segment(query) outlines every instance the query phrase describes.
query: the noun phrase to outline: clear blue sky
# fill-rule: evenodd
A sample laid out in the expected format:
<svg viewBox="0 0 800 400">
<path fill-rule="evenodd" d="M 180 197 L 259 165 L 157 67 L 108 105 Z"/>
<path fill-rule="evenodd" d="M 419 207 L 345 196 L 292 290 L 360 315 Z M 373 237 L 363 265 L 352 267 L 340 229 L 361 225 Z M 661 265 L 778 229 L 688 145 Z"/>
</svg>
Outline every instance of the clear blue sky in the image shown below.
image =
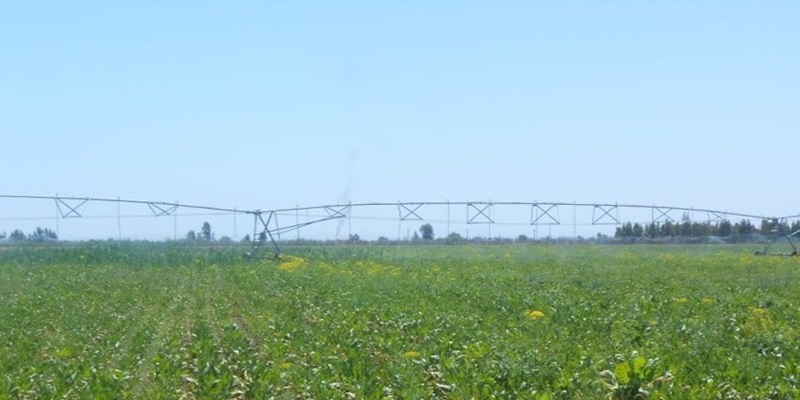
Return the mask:
<svg viewBox="0 0 800 400">
<path fill-rule="evenodd" d="M 94 1 L 11 1 L 0 4 L 0 155 L 4 168 L 0 193 L 116 197 L 263 209 L 337 202 L 474 200 L 615 202 L 688 206 L 777 215 L 800 213 L 797 185 L 800 144 L 800 1 L 584 1 L 478 2 L 146 1 L 124 2 Z"/>
</svg>

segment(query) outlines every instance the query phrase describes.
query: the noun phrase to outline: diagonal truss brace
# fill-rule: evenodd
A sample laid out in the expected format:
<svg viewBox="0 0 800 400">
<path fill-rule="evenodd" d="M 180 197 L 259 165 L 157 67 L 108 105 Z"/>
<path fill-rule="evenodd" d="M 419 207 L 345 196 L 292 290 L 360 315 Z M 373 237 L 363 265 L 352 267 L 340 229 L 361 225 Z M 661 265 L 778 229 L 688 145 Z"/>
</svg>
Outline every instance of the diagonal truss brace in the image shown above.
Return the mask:
<svg viewBox="0 0 800 400">
<path fill-rule="evenodd" d="M 275 228 L 270 230 L 270 232 L 279 236 L 286 233 L 314 224 L 331 220 L 345 218 L 345 216 L 337 214 L 330 216 L 324 217 L 314 220 L 296 224 L 280 227 L 277 226 L 277 215 L 275 216 L 276 226 Z"/>
<path fill-rule="evenodd" d="M 77 205 L 73 206 L 64 201 L 63 199 L 56 197 L 55 200 L 56 207 L 58 211 L 60 216 L 65 219 L 68 218 L 81 218 L 82 216 L 79 210 L 84 205 L 90 200 L 88 199 L 84 199 L 79 203 Z"/>
<path fill-rule="evenodd" d="M 709 211 L 708 214 L 708 221 L 711 222 L 721 222 L 729 220 L 726 218 L 724 213 L 713 211 Z"/>
<path fill-rule="evenodd" d="M 344 205 L 340 206 L 323 206 L 324 211 L 329 215 L 327 219 L 340 218 L 345 218 L 350 211 L 350 205 Z"/>
<path fill-rule="evenodd" d="M 277 257 L 280 253 L 280 249 L 269 227 L 270 224 L 275 216 L 275 211 L 270 211 L 266 221 L 263 215 L 264 213 L 259 210 L 254 212 L 255 217 L 253 243 L 254 247 L 257 247 L 268 237 L 275 248 L 276 253 L 275 254 Z M 262 225 L 263 229 L 260 234 L 256 234 L 259 223 Z"/>
<path fill-rule="evenodd" d="M 535 203 L 537 204 L 532 204 L 531 211 L 531 221 L 530 225 L 560 225 L 560 222 L 558 212 L 558 206 L 555 204 L 549 204 L 545 209 L 541 204 Z M 555 211 L 556 215 L 554 216 L 550 211 Z"/>
<path fill-rule="evenodd" d="M 148 206 L 153 213 L 155 217 L 165 216 L 169 216 L 177 210 L 178 206 L 179 205 L 164 206 L 154 203 L 147 203 Z"/>
<path fill-rule="evenodd" d="M 614 211 L 618 212 L 618 206 L 615 205 L 611 206 L 594 205 L 593 209 L 592 218 L 592 225 L 619 225 L 621 224 L 617 217 L 611 214 L 613 210 Z"/>
<path fill-rule="evenodd" d="M 276 234 L 280 239 L 280 235 L 314 224 L 326 221 L 337 219 L 346 218 L 350 211 L 352 205 L 346 205 L 342 206 L 325 206 L 321 208 L 326 212 L 327 216 L 322 217 L 314 220 L 287 226 L 278 226 L 277 219 L 278 215 L 276 211 L 263 212 L 259 210 L 252 212 L 255 216 L 253 240 L 253 246 L 257 247 L 268 238 L 274 247 L 276 256 L 281 253 L 280 247 L 275 239 Z M 258 232 L 259 224 L 261 225 L 262 229 L 260 233 Z M 268 214 L 265 220 L 264 214 Z"/>
<path fill-rule="evenodd" d="M 671 208 L 667 208 L 663 209 L 655 206 L 653 206 L 651 210 L 653 216 L 652 221 L 657 223 L 669 221 L 670 222 L 675 222 L 675 220 L 668 214 L 675 209 Z M 658 213 L 658 215 L 655 214 Z"/>
<path fill-rule="evenodd" d="M 491 212 L 493 203 L 488 203 L 484 204 L 480 203 L 467 203 L 467 219 L 466 224 L 492 224 L 495 222 L 491 217 Z"/>
<path fill-rule="evenodd" d="M 425 203 L 419 203 L 414 207 L 415 204 L 408 204 L 398 203 L 398 212 L 400 221 L 413 220 L 424 220 L 417 212 Z"/>
</svg>

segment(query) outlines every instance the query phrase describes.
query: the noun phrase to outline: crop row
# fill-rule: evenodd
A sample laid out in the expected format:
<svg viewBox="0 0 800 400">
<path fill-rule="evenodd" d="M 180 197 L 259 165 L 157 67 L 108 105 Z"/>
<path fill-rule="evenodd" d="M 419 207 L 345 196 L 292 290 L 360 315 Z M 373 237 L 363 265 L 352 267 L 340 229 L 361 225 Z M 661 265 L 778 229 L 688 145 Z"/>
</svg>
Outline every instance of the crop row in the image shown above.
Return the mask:
<svg viewBox="0 0 800 400">
<path fill-rule="evenodd" d="M 538 398 L 631 398 L 635 395 L 670 398 L 794 398 L 798 396 L 799 337 L 795 323 L 800 317 L 800 300 L 793 284 L 799 280 L 796 259 L 754 257 L 748 248 L 734 247 L 475 246 L 296 248 L 280 258 L 250 259 L 233 250 L 110 247 L 94 247 L 62 250 L 6 250 L 0 256 L 0 386 L 0 398 L 478 398 L 501 397 Z"/>
</svg>

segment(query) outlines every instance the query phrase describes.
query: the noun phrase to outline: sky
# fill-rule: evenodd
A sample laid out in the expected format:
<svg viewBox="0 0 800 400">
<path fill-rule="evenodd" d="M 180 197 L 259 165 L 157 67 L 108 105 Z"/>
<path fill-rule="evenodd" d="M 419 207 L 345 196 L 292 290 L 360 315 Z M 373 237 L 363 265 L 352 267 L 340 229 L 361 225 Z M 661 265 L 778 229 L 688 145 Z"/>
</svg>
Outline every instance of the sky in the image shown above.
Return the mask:
<svg viewBox="0 0 800 400">
<path fill-rule="evenodd" d="M 800 101 L 800 1 L 437 1 L 377 2 L 355 1 L 74 1 L 0 2 L 0 158 L 4 166 L 0 194 L 112 197 L 255 209 L 267 209 L 347 202 L 477 200 L 660 204 L 772 215 L 800 214 L 796 188 Z"/>
</svg>

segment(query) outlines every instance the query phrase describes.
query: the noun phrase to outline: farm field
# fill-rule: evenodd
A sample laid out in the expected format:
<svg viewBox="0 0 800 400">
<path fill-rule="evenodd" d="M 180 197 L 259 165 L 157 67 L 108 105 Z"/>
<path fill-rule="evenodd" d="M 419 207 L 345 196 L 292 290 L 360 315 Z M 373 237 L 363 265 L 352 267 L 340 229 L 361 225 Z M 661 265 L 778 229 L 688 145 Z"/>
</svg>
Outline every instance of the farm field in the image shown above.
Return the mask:
<svg viewBox="0 0 800 400">
<path fill-rule="evenodd" d="M 749 398 L 800 398 L 800 290 L 800 259 L 753 256 L 754 246 L 599 246 L 585 245 L 344 246 L 287 248 L 280 258 L 249 259 L 242 248 L 209 248 L 105 243 L 66 248 L 8 248 L 0 253 L 0 398 L 405 398 L 520 398 L 543 399 L 658 398 L 672 399 Z"/>
</svg>

